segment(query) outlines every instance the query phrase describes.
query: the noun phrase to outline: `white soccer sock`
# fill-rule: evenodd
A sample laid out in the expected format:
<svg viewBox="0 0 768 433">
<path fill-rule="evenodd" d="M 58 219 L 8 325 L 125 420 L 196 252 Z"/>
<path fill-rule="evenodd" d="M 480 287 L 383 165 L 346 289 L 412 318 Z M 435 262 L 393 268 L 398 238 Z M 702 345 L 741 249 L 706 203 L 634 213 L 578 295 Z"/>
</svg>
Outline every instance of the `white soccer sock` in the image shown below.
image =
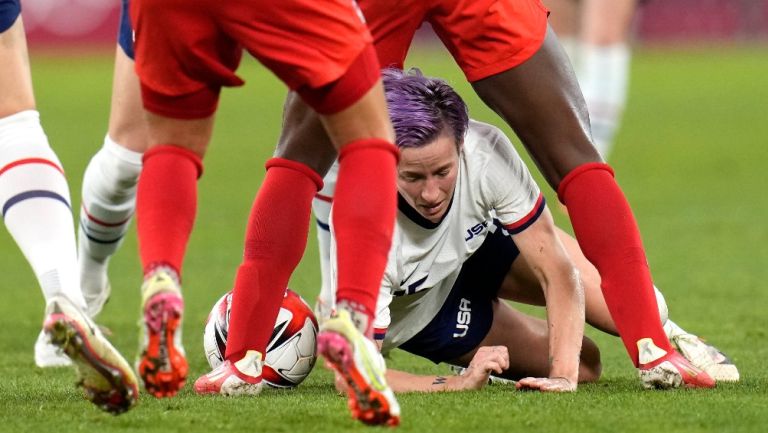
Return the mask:
<svg viewBox="0 0 768 433">
<path fill-rule="evenodd" d="M 689 335 L 690 333 L 685 330 L 671 320 L 667 320 L 663 327 L 665 332 L 667 336 L 670 340 L 677 336 L 682 335 Z"/>
<path fill-rule="evenodd" d="M 28 110 L 0 119 L 0 204 L 5 224 L 14 239 L 33 269 L 43 292 L 46 302 L 56 295 L 63 295 L 83 309 L 85 305 L 77 272 L 76 248 L 69 190 L 59 159 L 50 147 L 46 136 L 41 126 L 38 111 Z"/>
<path fill-rule="evenodd" d="M 657 302 L 660 318 L 663 326 L 669 319 L 669 315 L 668 306 L 666 302 L 665 298 L 659 289 L 654 285 L 655 294 Z"/>
<path fill-rule="evenodd" d="M 596 148 L 604 158 L 608 159 L 613 143 L 613 138 L 619 127 L 622 115 L 626 104 L 630 58 L 631 54 L 628 46 L 622 43 L 606 46 L 601 46 L 589 44 L 582 44 L 580 48 L 578 68 L 576 70 L 578 79 L 587 104 L 591 123 L 593 140 Z"/>
<path fill-rule="evenodd" d="M 125 148 L 116 143 L 107 135 L 104 140 L 104 145 L 91 159 L 84 175 L 82 190 L 82 205 L 79 219 L 80 223 L 78 234 L 78 251 L 80 271 L 84 295 L 89 304 L 89 314 L 95 315 L 102 306 L 93 304 L 104 295 L 108 284 L 107 271 L 108 261 L 122 243 L 123 238 L 129 227 L 135 208 L 136 187 L 142 164 L 142 154 Z"/>
<path fill-rule="evenodd" d="M 332 289 L 332 275 L 330 262 L 331 250 L 330 216 L 332 205 L 332 200 L 335 190 L 336 179 L 338 167 L 336 162 L 324 179 L 324 187 L 313 200 L 312 205 L 313 213 L 317 222 L 317 229 L 318 251 L 321 267 L 321 289 L 318 298 L 323 310 L 319 312 L 325 315 L 330 315 L 332 309 L 335 303 L 335 294 Z"/>
<path fill-rule="evenodd" d="M 654 286 L 658 306 L 662 325 L 665 332 L 668 338 L 671 339 L 676 336 L 686 334 L 690 334 L 679 326 L 669 318 L 669 313 L 667 304 L 665 298 L 658 288 Z"/>
</svg>

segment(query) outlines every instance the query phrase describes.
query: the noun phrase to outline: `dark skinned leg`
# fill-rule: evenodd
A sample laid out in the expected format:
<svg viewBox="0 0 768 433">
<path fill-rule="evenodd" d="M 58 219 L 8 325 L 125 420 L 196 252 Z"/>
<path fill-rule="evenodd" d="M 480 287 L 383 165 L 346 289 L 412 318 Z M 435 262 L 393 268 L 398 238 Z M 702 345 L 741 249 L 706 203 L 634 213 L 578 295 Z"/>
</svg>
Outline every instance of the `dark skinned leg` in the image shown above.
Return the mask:
<svg viewBox="0 0 768 433">
<path fill-rule="evenodd" d="M 337 152 L 326 132 L 318 115 L 295 93 L 291 92 L 287 96 L 285 104 L 282 132 L 274 156 L 302 163 L 315 171 L 321 176 L 325 175 L 337 157 Z"/>
<path fill-rule="evenodd" d="M 551 186 L 558 191 L 560 199 L 568 208 L 576 237 L 587 259 L 595 265 L 602 278 L 602 290 L 611 314 L 633 363 L 639 366 L 638 341 L 649 337 L 654 344 L 668 353 L 673 351 L 661 325 L 651 278 L 637 225 L 626 199 L 613 178 L 612 173 L 591 144 L 587 109 L 570 65 L 553 32 L 550 28 L 542 46 L 526 63 L 472 84 L 478 95 L 512 127 Z"/>
</svg>

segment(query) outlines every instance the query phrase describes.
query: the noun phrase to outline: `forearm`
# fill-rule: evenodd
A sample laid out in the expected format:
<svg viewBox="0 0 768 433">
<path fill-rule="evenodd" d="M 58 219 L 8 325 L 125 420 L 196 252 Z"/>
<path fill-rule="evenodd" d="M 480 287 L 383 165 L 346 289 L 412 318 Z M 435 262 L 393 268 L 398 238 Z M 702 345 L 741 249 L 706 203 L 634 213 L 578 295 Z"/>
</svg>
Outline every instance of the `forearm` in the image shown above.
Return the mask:
<svg viewBox="0 0 768 433">
<path fill-rule="evenodd" d="M 547 302 L 547 318 L 549 333 L 549 343 L 550 377 L 563 377 L 577 384 L 578 379 L 581 345 L 583 340 L 584 326 L 584 294 L 577 272 L 573 274 L 553 281 L 549 289 L 545 291 Z"/>
<path fill-rule="evenodd" d="M 388 383 L 394 392 L 398 393 L 413 392 L 433 392 L 458 391 L 468 389 L 465 382 L 461 376 L 451 375 L 444 376 L 438 375 L 418 375 L 396 370 L 388 369 L 386 373 L 386 378 Z"/>
</svg>

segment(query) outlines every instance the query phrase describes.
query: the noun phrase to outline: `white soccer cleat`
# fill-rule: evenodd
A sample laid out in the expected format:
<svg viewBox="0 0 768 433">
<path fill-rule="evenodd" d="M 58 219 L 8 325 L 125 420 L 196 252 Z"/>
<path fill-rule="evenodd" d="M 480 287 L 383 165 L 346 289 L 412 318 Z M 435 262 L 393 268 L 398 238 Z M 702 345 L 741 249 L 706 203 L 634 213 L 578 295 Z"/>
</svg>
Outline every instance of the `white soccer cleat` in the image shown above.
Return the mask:
<svg viewBox="0 0 768 433">
<path fill-rule="evenodd" d="M 42 329 L 35 343 L 34 352 L 35 364 L 41 368 L 67 367 L 72 365 L 72 361 L 61 348 L 53 344 L 46 332 Z"/>
<path fill-rule="evenodd" d="M 340 308 L 335 315 L 323 323 L 318 338 L 318 350 L 332 368 L 343 377 L 347 384 L 348 404 L 354 418 L 366 424 L 397 426 L 400 420 L 400 409 L 393 392 L 386 382 L 385 376 L 386 370 L 385 362 L 375 343 L 363 335 L 353 323 L 349 312 Z"/>
<path fill-rule="evenodd" d="M 694 365 L 704 371 L 717 381 L 738 382 L 741 377 L 737 368 L 729 358 L 716 348 L 706 343 L 697 336 L 685 333 L 673 336 L 670 341 L 675 348 L 687 359 Z"/>
<path fill-rule="evenodd" d="M 248 350 L 242 359 L 234 363 L 228 360 L 226 360 L 211 372 L 198 378 L 194 385 L 195 392 L 199 394 L 218 394 L 230 396 L 255 395 L 259 394 L 263 386 L 262 375 L 262 370 L 264 363 L 261 353 L 254 350 Z"/>
<path fill-rule="evenodd" d="M 46 308 L 46 318 L 42 328 L 52 343 L 60 348 L 73 362 L 79 377 L 78 385 L 83 388 L 86 398 L 105 411 L 117 414 L 127 411 L 136 404 L 138 397 L 138 386 L 136 377 L 127 362 L 102 334 L 98 327 L 92 322 L 88 316 L 63 296 L 55 296 L 49 302 Z"/>
<path fill-rule="evenodd" d="M 715 381 L 705 372 L 693 365 L 676 351 L 668 352 L 656 346 L 650 338 L 643 338 L 637 342 L 639 353 L 639 363 L 638 372 L 642 386 L 646 389 L 667 389 L 683 387 L 696 388 L 715 388 Z"/>
</svg>

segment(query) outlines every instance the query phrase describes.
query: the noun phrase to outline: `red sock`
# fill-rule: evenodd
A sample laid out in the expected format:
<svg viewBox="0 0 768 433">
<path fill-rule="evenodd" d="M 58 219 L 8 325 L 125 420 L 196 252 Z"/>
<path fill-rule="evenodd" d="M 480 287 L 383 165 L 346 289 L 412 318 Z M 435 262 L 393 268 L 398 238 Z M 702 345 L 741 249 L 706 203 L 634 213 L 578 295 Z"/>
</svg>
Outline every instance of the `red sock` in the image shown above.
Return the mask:
<svg viewBox="0 0 768 433">
<path fill-rule="evenodd" d="M 333 221 L 338 261 L 338 281 L 337 300 L 361 307 L 371 319 L 374 314 L 382 277 L 387 261 L 395 221 L 396 207 L 396 186 L 395 181 L 398 152 L 392 144 L 382 140 L 360 140 L 347 145 L 340 151 L 338 176 L 334 199 Z"/>
<path fill-rule="evenodd" d="M 142 172 L 138 182 L 136 212 L 140 256 L 145 276 L 159 265 L 171 266 L 179 276 L 187 244 L 195 220 L 197 201 L 197 180 L 202 174 L 202 162 L 200 157 L 187 149 L 172 145 L 161 145 L 152 148 L 144 154 Z"/>
<path fill-rule="evenodd" d="M 558 189 L 559 198 L 567 207 L 577 239 L 584 254 L 597 268 L 602 278 L 602 291 L 614 322 L 634 364 L 638 366 L 638 355 L 637 340 L 650 337 L 657 346 L 669 352 L 673 350 L 662 327 L 650 272 L 637 225 L 628 203 L 613 177 L 613 170 L 605 163 L 588 163 L 577 167 L 564 178 Z"/>
<path fill-rule="evenodd" d="M 267 172 L 251 210 L 246 233 L 243 261 L 238 269 L 234 287 L 226 354 L 227 359 L 238 360 L 249 350 L 256 350 L 264 354 L 276 320 L 289 279 L 302 257 L 308 237 L 311 203 L 316 192 L 322 188 L 322 178 L 315 172 L 303 164 L 279 158 L 273 158 L 267 162 Z"/>
</svg>

